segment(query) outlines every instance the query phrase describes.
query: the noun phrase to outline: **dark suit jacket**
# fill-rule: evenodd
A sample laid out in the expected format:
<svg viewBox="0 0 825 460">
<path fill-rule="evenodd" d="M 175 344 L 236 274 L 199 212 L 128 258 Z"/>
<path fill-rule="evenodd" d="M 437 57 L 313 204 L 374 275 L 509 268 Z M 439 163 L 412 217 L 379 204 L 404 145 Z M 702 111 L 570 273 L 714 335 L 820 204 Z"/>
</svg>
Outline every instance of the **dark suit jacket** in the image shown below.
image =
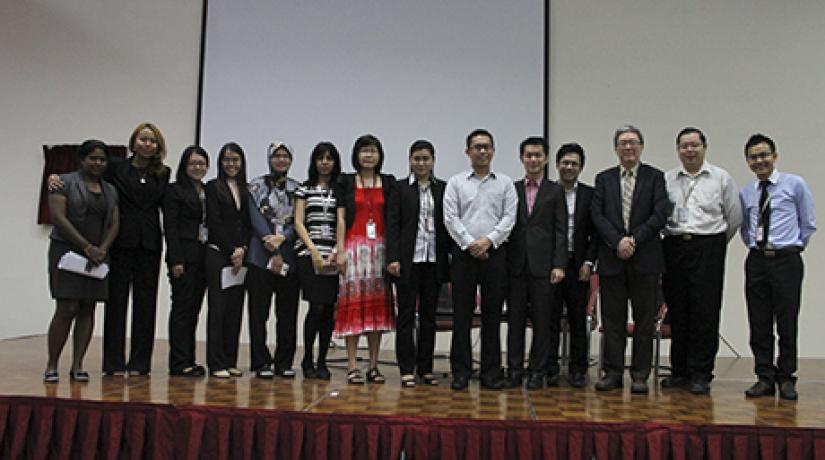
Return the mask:
<svg viewBox="0 0 825 460">
<path fill-rule="evenodd" d="M 616 253 L 617 244 L 625 236 L 633 236 L 636 242 L 636 251 L 629 261 L 637 272 L 647 274 L 663 273 L 665 269 L 664 259 L 660 237 L 660 231 L 664 228 L 670 207 L 662 171 L 643 163 L 639 167 L 631 207 L 629 231 L 625 231 L 622 214 L 620 166 L 616 166 L 603 171 L 597 175 L 591 211 L 593 222 L 599 234 L 600 240 L 598 255 L 598 273 L 608 276 L 620 274 L 624 262 Z"/>
<path fill-rule="evenodd" d="M 580 268 L 586 260 L 595 263 L 597 259 L 598 235 L 591 216 L 591 207 L 594 191 L 593 187 L 587 185 L 579 182 L 576 189 L 576 195 L 574 215 L 573 252 L 572 256 L 575 267 Z"/>
<path fill-rule="evenodd" d="M 169 181 L 170 169 L 166 167 L 160 177 L 150 173 L 144 176 L 146 183 L 139 182 L 141 178 L 136 168 L 131 165 L 131 158 L 125 160 L 112 157 L 109 161 L 104 178 L 116 188 L 118 195 L 120 214 L 120 231 L 114 244 L 115 248 L 141 248 L 153 251 L 160 252 L 162 248 L 160 213 L 164 193 Z"/>
<path fill-rule="evenodd" d="M 199 229 L 203 216 L 203 211 L 200 199 L 195 188 L 187 184 L 173 183 L 167 187 L 163 202 L 163 225 L 167 247 L 166 252 L 166 261 L 168 265 L 172 265 L 188 263 L 204 263 L 204 245 L 198 241 Z"/>
<path fill-rule="evenodd" d="M 339 175 L 337 186 L 335 192 L 337 207 L 346 209 L 346 228 L 349 229 L 354 221 L 355 207 L 355 187 L 356 174 L 350 173 Z M 396 181 L 394 175 L 385 174 L 381 174 L 381 181 L 383 189 L 384 201 L 384 215 L 385 223 L 388 216 L 388 209 L 394 197 Z M 387 226 L 385 224 L 385 233 Z"/>
<path fill-rule="evenodd" d="M 387 226 L 387 263 L 401 262 L 401 282 L 407 281 L 414 255 L 419 218 L 420 206 L 420 194 L 417 182 L 410 183 L 408 177 L 396 181 L 396 188 L 395 199 L 388 211 Z M 443 222 L 443 199 L 446 182 L 432 177 L 430 189 L 433 197 L 434 205 L 436 254 L 436 264 L 439 280 L 446 282 L 449 278 L 449 265 L 448 258 L 450 237 Z"/>
<path fill-rule="evenodd" d="M 558 184 L 544 179 L 538 191 L 532 213 L 528 215 L 524 179 L 514 183 L 519 200 L 516 222 L 510 234 L 506 248 L 509 276 L 522 275 L 526 267 L 533 277 L 549 278 L 550 271 L 554 268 L 566 269 L 568 256 L 567 245 L 567 213 L 563 190 Z"/>
<path fill-rule="evenodd" d="M 208 243 L 216 245 L 228 262 L 233 252 L 236 247 L 247 247 L 251 236 L 251 228 L 249 210 L 249 198 L 247 192 L 241 191 L 241 208 L 237 208 L 231 192 L 225 181 L 218 179 L 213 179 L 206 184 L 205 189 L 207 204 Z"/>
</svg>

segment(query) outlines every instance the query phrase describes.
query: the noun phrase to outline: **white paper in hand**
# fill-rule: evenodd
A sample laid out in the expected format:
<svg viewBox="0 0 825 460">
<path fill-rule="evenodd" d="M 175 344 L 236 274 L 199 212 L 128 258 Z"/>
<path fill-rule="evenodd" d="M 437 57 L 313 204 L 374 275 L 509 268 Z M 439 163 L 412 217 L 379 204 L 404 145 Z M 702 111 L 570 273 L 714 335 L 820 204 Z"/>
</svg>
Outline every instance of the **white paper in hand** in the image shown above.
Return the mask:
<svg viewBox="0 0 825 460">
<path fill-rule="evenodd" d="M 62 256 L 58 263 L 58 269 L 101 280 L 107 276 L 109 269 L 108 265 L 104 263 L 97 266 L 92 266 L 90 270 L 86 270 L 89 263 L 88 259 L 72 251 L 69 251 Z"/>
<path fill-rule="evenodd" d="M 233 266 L 227 266 L 222 268 L 221 273 L 221 289 L 224 290 L 234 286 L 243 285 L 247 271 L 247 267 L 242 267 L 238 270 L 237 274 L 233 273 Z"/>
</svg>

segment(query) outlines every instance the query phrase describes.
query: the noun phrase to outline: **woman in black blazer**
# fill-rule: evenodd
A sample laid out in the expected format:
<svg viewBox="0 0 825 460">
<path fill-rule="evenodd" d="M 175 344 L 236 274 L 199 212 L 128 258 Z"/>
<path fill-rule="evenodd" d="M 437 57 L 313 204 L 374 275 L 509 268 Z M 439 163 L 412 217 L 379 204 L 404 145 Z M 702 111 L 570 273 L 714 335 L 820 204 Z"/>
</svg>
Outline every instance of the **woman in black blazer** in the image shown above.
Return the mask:
<svg viewBox="0 0 825 460">
<path fill-rule="evenodd" d="M 228 143 L 223 146 L 218 157 L 218 178 L 206 184 L 208 247 L 206 251 L 206 270 L 208 293 L 207 363 L 212 376 L 219 378 L 239 377 L 243 374 L 237 369 L 238 345 L 241 325 L 244 291 L 243 283 L 223 290 L 220 276 L 224 267 L 230 267 L 234 274 L 242 268 L 250 237 L 249 199 L 246 183 L 246 163 L 243 149 L 236 143 Z"/>
<path fill-rule="evenodd" d="M 398 312 L 396 338 L 396 354 L 400 369 L 402 386 L 409 387 L 415 386 L 415 373 L 424 384 L 433 385 L 439 383 L 432 373 L 435 338 L 435 315 L 441 283 L 449 279 L 448 255 L 450 239 L 443 222 L 443 198 L 446 183 L 432 176 L 435 159 L 434 146 L 427 140 L 417 140 L 410 146 L 410 176 L 399 180 L 396 185 L 396 200 L 389 210 L 387 248 L 388 271 L 395 279 L 398 297 Z M 416 306 L 420 317 L 419 328 L 415 328 Z"/>
<path fill-rule="evenodd" d="M 171 375 L 199 377 L 205 375 L 205 369 L 195 361 L 195 334 L 199 315 L 206 287 L 205 267 L 206 227 L 206 202 L 203 178 L 208 170 L 209 158 L 205 150 L 197 146 L 189 146 L 183 151 L 177 171 L 176 182 L 167 186 L 163 206 L 165 236 L 167 245 L 166 258 L 171 289 L 172 302 L 169 317 L 169 371 Z"/>
</svg>

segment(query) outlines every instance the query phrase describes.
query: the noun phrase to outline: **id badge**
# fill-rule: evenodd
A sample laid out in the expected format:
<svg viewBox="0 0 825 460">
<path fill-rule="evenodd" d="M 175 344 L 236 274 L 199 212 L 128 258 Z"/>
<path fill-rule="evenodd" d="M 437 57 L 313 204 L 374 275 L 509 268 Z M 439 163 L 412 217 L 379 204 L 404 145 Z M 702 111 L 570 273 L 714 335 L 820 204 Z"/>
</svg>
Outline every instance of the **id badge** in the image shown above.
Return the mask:
<svg viewBox="0 0 825 460">
<path fill-rule="evenodd" d="M 208 241 L 208 230 L 206 226 L 202 223 L 200 225 L 199 223 L 198 235 L 198 239 L 200 242 L 204 242 Z"/>
<path fill-rule="evenodd" d="M 763 242 L 764 234 L 764 229 L 762 225 L 757 225 L 755 233 L 755 241 L 759 243 Z"/>
<path fill-rule="evenodd" d="M 275 234 L 278 235 L 283 235 L 283 224 L 279 223 L 276 223 L 275 226 Z"/>
<path fill-rule="evenodd" d="M 366 235 L 367 239 L 374 240 L 377 238 L 377 234 L 376 227 L 375 223 L 371 220 L 369 220 L 366 225 Z"/>
<path fill-rule="evenodd" d="M 426 231 L 430 233 L 434 231 L 434 219 L 429 216 L 425 218 L 425 225 Z"/>
<path fill-rule="evenodd" d="M 688 216 L 687 209 L 683 207 L 677 207 L 675 210 L 675 215 L 677 224 L 678 223 L 686 223 L 688 219 Z"/>
</svg>

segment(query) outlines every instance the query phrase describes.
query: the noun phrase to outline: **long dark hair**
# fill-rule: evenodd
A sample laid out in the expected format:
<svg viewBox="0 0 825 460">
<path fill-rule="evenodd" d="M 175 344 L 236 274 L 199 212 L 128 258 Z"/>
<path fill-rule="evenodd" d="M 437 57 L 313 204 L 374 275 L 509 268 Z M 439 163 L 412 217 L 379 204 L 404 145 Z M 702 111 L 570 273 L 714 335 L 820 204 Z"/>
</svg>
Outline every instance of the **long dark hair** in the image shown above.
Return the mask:
<svg viewBox="0 0 825 460">
<path fill-rule="evenodd" d="M 379 156 L 379 160 L 376 165 L 374 173 L 376 174 L 380 174 L 384 159 L 384 152 L 383 147 L 379 139 L 373 135 L 369 134 L 361 136 L 355 141 L 352 152 L 352 157 L 351 159 L 352 165 L 356 172 L 360 172 L 362 168 L 358 154 L 363 147 L 373 146 L 378 150 Z"/>
<path fill-rule="evenodd" d="M 191 180 L 186 173 L 186 168 L 190 158 L 193 154 L 197 154 L 203 157 L 205 160 L 207 167 L 209 166 L 209 157 L 207 152 L 201 146 L 190 145 L 183 150 L 176 173 L 176 180 L 178 184 L 189 186 L 193 185 Z"/>
<path fill-rule="evenodd" d="M 238 154 L 241 160 L 241 166 L 238 173 L 235 177 L 236 182 L 240 190 L 245 191 L 247 187 L 246 166 L 246 161 L 244 152 L 240 145 L 234 142 L 229 142 L 222 146 L 217 160 L 218 164 L 218 178 L 226 183 L 227 177 L 222 164 L 227 152 L 231 151 Z"/>
<path fill-rule="evenodd" d="M 309 186 L 315 186 L 318 184 L 319 174 L 316 163 L 324 154 L 329 154 L 332 158 L 334 162 L 334 166 L 330 178 L 330 185 L 335 184 L 341 172 L 341 164 L 340 155 L 336 147 L 330 142 L 319 142 L 314 148 L 311 154 L 308 170 L 308 178 L 304 185 Z"/>
</svg>

